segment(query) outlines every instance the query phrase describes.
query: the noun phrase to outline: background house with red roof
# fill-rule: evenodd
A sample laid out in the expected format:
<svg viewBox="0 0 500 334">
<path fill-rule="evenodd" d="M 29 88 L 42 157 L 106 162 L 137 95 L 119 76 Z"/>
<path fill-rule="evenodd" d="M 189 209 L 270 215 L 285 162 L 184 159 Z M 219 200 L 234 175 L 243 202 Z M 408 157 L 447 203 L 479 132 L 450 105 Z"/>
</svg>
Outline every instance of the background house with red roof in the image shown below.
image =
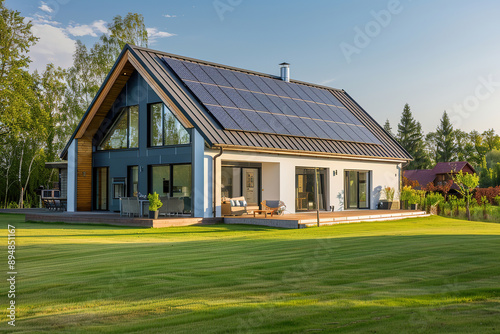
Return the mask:
<svg viewBox="0 0 500 334">
<path fill-rule="evenodd" d="M 436 186 L 444 186 L 448 181 L 453 180 L 453 176 L 460 171 L 471 174 L 476 173 L 475 169 L 466 161 L 459 162 L 441 162 L 437 163 L 433 169 L 417 170 L 405 170 L 403 175 L 410 181 L 417 181 L 419 185 L 416 189 L 422 189 L 426 187 L 429 183 L 433 183 L 435 187 Z M 451 188 L 457 190 L 458 188 L 454 183 Z"/>
</svg>

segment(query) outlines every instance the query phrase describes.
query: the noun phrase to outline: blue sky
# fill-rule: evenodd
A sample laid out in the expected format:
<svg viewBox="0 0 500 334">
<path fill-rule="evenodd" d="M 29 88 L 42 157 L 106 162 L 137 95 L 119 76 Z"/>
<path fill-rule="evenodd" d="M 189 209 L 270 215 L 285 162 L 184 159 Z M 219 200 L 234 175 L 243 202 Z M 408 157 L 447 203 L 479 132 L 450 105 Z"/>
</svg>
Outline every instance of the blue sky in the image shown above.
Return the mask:
<svg viewBox="0 0 500 334">
<path fill-rule="evenodd" d="M 46 0 L 6 0 L 7 7 L 20 11 L 23 16 L 32 18 L 35 32 L 41 39 L 31 52 L 33 63 L 31 68 L 43 69 L 48 61 L 64 67 L 70 66 L 75 40 L 80 39 L 90 47 L 98 38 L 115 15 L 126 15 L 128 11 L 143 14 L 152 38 L 149 48 L 272 74 L 279 74 L 278 64 L 284 61 L 291 63 L 291 78 L 344 89 L 381 124 L 388 118 L 394 130 L 399 120 L 404 104 L 409 103 L 416 118 L 421 122 L 425 132 L 434 131 L 444 110 L 448 111 L 455 127 L 468 131 L 475 129 L 481 132 L 492 127 L 500 134 L 500 44 L 497 40 L 500 35 L 500 2 L 493 0 L 470 1 L 378 0 L 341 1 L 251 0 L 166 1 Z"/>
</svg>

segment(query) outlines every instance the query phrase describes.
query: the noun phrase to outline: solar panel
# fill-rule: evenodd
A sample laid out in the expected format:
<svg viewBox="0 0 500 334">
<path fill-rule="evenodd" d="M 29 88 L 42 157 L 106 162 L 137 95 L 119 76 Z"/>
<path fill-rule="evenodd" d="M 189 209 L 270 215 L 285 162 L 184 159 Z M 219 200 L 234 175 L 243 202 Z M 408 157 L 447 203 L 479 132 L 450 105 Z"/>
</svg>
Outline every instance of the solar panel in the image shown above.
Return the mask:
<svg viewBox="0 0 500 334">
<path fill-rule="evenodd" d="M 214 82 L 216 84 L 220 86 L 224 86 L 231 87 L 231 83 L 228 82 L 226 78 L 223 77 L 217 69 L 217 68 L 209 66 L 202 66 L 203 69 L 206 73 Z"/>
<path fill-rule="evenodd" d="M 277 85 L 278 86 L 284 91 L 286 95 L 285 96 L 296 99 L 300 99 L 300 96 L 290 87 L 290 83 L 285 82 L 281 80 L 275 80 Z"/>
<path fill-rule="evenodd" d="M 221 125 L 224 128 L 239 130 L 241 130 L 241 129 L 238 125 L 231 117 L 222 107 L 209 105 L 207 108 L 209 111 L 217 120 Z"/>
<path fill-rule="evenodd" d="M 261 77 L 250 75 L 252 76 L 248 76 L 260 89 L 263 92 L 267 94 L 275 95 L 275 93 L 265 82 Z"/>
<path fill-rule="evenodd" d="M 329 138 L 330 136 L 326 133 L 323 130 L 317 123 L 317 121 L 310 119 L 304 118 L 303 120 L 306 125 L 307 125 L 309 129 L 311 129 L 313 135 L 311 136 L 318 138 Z"/>
<path fill-rule="evenodd" d="M 193 75 L 186 67 L 183 62 L 175 59 L 165 58 L 167 63 L 178 75 L 181 79 L 192 80 L 197 80 Z"/>
<path fill-rule="evenodd" d="M 294 108 L 287 105 L 288 104 L 283 101 L 287 99 L 282 99 L 279 97 L 272 95 L 268 96 L 268 97 L 274 105 L 278 108 L 281 113 L 288 115 L 296 116 L 297 115 L 294 111 Z"/>
<path fill-rule="evenodd" d="M 264 112 L 260 113 L 259 114 L 264 121 L 272 128 L 274 133 L 280 134 L 291 135 L 290 131 L 286 130 L 288 129 L 282 125 L 273 114 L 267 113 L 262 113 Z"/>
<path fill-rule="evenodd" d="M 256 94 L 254 95 L 261 104 L 264 105 L 265 109 L 261 111 L 267 111 L 279 114 L 280 114 L 284 113 L 269 99 L 271 98 L 266 95 L 262 94 Z"/>
<path fill-rule="evenodd" d="M 218 103 L 202 84 L 193 82 L 189 84 L 189 87 L 202 103 L 207 104 L 218 104 Z"/>
<path fill-rule="evenodd" d="M 202 83 L 215 83 L 203 70 L 201 65 L 189 62 L 184 62 L 184 63 L 187 68 L 196 78 L 196 79 Z"/>
<path fill-rule="evenodd" d="M 275 115 L 276 119 L 286 128 L 291 135 L 298 136 L 304 136 L 303 132 L 294 124 L 291 122 L 291 118 L 284 115 Z"/>
<path fill-rule="evenodd" d="M 264 114 L 253 111 L 247 110 L 242 110 L 242 112 L 257 128 L 260 132 L 271 133 L 275 133 L 275 130 L 262 118 L 261 114 Z"/>
<path fill-rule="evenodd" d="M 254 131 L 258 132 L 259 130 L 258 129 L 244 113 L 240 110 L 236 108 L 224 108 L 224 109 L 233 119 L 241 128 L 243 130 L 250 131 Z"/>
<path fill-rule="evenodd" d="M 254 92 L 262 92 L 262 91 L 250 78 L 251 76 L 244 74 L 240 72 L 234 72 L 235 76 L 242 82 L 246 89 L 251 91 Z"/>
<path fill-rule="evenodd" d="M 380 142 L 368 128 L 353 114 L 327 89 L 290 82 L 285 82 L 278 79 L 218 67 L 170 58 L 163 59 L 208 110 L 224 129 L 233 130 L 238 130 L 325 139 L 340 140 L 379 144 Z"/>
<path fill-rule="evenodd" d="M 212 85 L 204 85 L 204 86 L 209 93 L 213 96 L 218 103 L 220 105 L 224 107 L 232 107 L 236 108 L 237 107 L 227 96 L 222 90 L 220 87 Z"/>
<path fill-rule="evenodd" d="M 228 70 L 224 69 L 217 68 L 217 70 L 230 84 L 230 86 L 235 88 L 236 89 L 247 89 L 245 85 L 239 80 L 233 72 Z"/>
<path fill-rule="evenodd" d="M 282 96 L 282 97 L 287 96 L 286 92 L 280 87 L 278 85 L 276 82 L 277 82 L 277 80 L 269 78 L 262 78 L 265 83 L 271 88 L 275 95 Z"/>
<path fill-rule="evenodd" d="M 247 103 L 247 102 L 240 94 L 237 90 L 230 88 L 222 87 L 221 89 L 224 93 L 238 108 L 247 109 L 252 109 L 251 105 Z"/>
<path fill-rule="evenodd" d="M 240 95 L 244 98 L 251 107 L 251 109 L 259 111 L 263 111 L 267 109 L 263 106 L 263 104 L 254 96 L 256 95 L 252 93 L 247 91 L 239 90 Z"/>
</svg>

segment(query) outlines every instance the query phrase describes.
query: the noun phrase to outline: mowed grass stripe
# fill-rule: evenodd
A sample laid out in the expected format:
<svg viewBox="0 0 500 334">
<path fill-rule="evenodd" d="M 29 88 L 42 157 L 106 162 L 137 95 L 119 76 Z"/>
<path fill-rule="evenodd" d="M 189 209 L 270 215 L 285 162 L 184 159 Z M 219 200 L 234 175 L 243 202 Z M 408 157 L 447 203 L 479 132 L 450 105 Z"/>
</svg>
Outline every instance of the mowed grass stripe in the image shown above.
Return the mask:
<svg viewBox="0 0 500 334">
<path fill-rule="evenodd" d="M 298 230 L 284 230 L 251 226 L 220 225 L 154 229 L 146 229 L 57 224 L 23 223 L 19 217 L 1 215 L 3 240 L 6 236 L 6 224 L 10 221 L 17 223 L 19 272 L 18 323 L 15 330 L 22 332 L 101 332 L 105 333 L 144 332 L 150 333 L 299 332 L 307 331 L 400 333 L 429 332 L 492 332 L 494 328 L 500 328 L 500 301 L 498 256 L 500 249 L 500 224 L 468 222 L 437 217 L 388 222 L 362 223 Z"/>
</svg>

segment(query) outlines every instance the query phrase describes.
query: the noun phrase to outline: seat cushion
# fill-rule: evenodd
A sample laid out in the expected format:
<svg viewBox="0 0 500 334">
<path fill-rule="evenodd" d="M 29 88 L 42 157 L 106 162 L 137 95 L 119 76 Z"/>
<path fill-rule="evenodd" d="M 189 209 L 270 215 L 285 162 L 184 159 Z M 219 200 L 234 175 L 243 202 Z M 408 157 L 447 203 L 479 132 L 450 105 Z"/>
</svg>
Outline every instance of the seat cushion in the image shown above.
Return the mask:
<svg viewBox="0 0 500 334">
<path fill-rule="evenodd" d="M 266 200 L 266 205 L 271 208 L 278 208 L 280 203 L 280 201 L 278 200 Z"/>
</svg>

